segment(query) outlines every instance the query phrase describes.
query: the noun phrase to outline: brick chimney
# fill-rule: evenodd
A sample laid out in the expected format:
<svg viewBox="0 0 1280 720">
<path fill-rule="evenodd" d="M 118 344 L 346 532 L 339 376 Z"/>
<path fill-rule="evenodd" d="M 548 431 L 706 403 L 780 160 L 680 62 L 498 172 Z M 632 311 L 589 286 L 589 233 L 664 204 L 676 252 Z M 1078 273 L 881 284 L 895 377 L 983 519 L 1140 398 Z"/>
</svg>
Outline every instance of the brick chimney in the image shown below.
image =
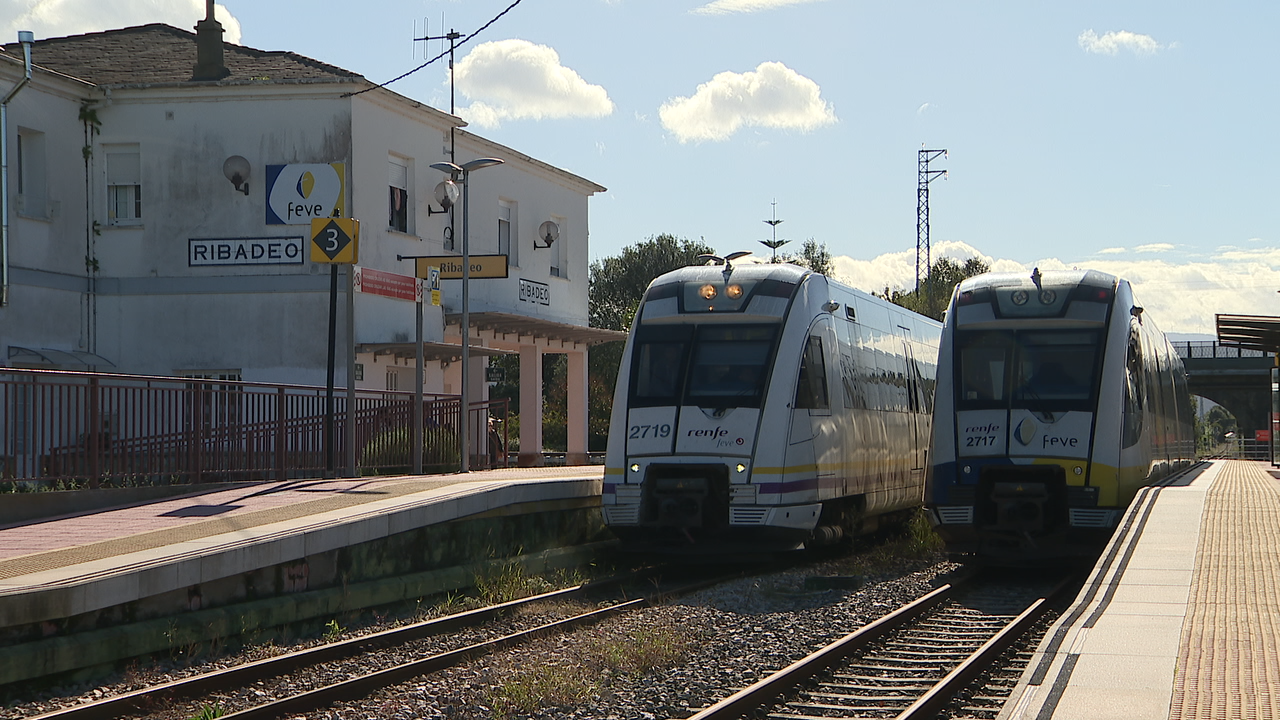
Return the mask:
<svg viewBox="0 0 1280 720">
<path fill-rule="evenodd" d="M 207 17 L 195 25 L 197 48 L 197 62 L 194 67 L 192 81 L 219 80 L 231 74 L 224 64 L 223 27 L 214 18 L 214 0 L 206 0 Z"/>
</svg>

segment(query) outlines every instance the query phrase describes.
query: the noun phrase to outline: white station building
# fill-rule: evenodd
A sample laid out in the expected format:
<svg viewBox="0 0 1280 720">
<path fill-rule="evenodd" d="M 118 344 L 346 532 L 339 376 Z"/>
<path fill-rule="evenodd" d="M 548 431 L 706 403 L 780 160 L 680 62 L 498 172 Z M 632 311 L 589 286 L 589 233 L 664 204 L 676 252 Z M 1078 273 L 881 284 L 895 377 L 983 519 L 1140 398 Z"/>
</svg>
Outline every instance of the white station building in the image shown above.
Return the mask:
<svg viewBox="0 0 1280 720">
<path fill-rule="evenodd" d="M 346 349 L 354 350 L 355 387 L 368 390 L 413 390 L 417 353 L 414 290 L 415 256 L 461 258 L 462 203 L 445 210 L 435 199 L 435 187 L 448 176 L 430 165 L 495 157 L 505 162 L 471 172 L 468 187 L 470 253 L 474 262 L 479 274 L 505 275 L 469 282 L 470 397 L 485 399 L 488 355 L 520 353 L 521 464 L 540 463 L 543 431 L 528 409 L 541 413 L 543 354 L 568 355 L 568 462 L 586 461 L 587 348 L 624 335 L 588 327 L 588 200 L 602 186 L 461 129 L 464 121 L 374 84 L 357 74 L 290 52 L 268 52 L 222 42 L 222 27 L 208 17 L 191 32 L 160 24 L 4 45 L 0 60 L 5 168 L 0 365 L 318 385 L 327 379 L 330 264 L 311 261 L 312 218 L 355 218 L 360 222 L 357 265 L 341 265 L 340 288 L 358 282 L 352 322 L 337 322 L 337 385 L 347 385 Z M 426 392 L 461 394 L 462 281 L 443 279 L 440 306 L 422 303 Z"/>
</svg>

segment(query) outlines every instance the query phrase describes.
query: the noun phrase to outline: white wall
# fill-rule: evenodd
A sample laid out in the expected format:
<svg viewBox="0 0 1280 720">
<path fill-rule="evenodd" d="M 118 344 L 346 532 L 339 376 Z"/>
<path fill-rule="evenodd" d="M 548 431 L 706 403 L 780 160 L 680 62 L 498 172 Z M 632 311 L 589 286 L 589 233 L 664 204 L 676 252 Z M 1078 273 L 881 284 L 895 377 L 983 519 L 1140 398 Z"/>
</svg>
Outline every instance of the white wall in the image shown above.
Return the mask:
<svg viewBox="0 0 1280 720">
<path fill-rule="evenodd" d="M 85 178 L 82 154 L 84 128 L 79 118 L 79 97 L 88 87 L 35 70 L 32 81 L 13 98 L 8 106 L 10 283 L 8 307 L 0 308 L 0 364 L 7 362 L 9 346 L 89 351 L 91 342 L 83 293 L 88 286 L 86 260 L 88 237 L 85 213 Z M 43 208 L 23 208 L 18 204 L 18 135 L 20 131 L 43 132 Z M 22 78 L 22 64 L 6 60 L 0 63 L 0 94 L 6 93 Z"/>
</svg>

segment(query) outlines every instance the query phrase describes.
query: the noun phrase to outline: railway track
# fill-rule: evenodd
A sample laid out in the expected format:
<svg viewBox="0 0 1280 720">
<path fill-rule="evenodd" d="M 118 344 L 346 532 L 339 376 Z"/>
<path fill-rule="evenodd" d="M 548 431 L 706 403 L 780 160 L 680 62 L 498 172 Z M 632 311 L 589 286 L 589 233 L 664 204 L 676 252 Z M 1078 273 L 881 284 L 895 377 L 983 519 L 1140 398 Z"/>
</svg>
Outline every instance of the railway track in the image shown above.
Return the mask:
<svg viewBox="0 0 1280 720">
<path fill-rule="evenodd" d="M 935 717 L 1009 649 L 1029 632 L 1046 612 L 1073 593 L 1080 583 L 1079 576 L 1032 583 L 1013 581 L 993 582 L 976 577 L 942 587 L 894 611 L 751 686 L 691 716 L 690 720 L 721 720 L 760 715 L 759 710 L 769 708 L 766 717 L 776 720 L 814 720 L 832 718 L 892 718 L 916 720 Z M 998 700 L 980 692 L 961 703 L 960 715 L 980 715 Z"/>
<path fill-rule="evenodd" d="M 42 714 L 32 720 L 116 720 L 120 718 L 197 717 L 210 698 L 225 697 L 248 690 L 252 695 L 273 695 L 262 688 L 274 685 L 287 686 L 290 674 L 319 665 L 334 664 L 334 675 L 346 675 L 344 668 L 362 667 L 368 659 L 383 651 L 435 637 L 468 631 L 535 605 L 584 599 L 588 594 L 612 590 L 625 597 L 605 607 L 530 626 L 474 642 L 458 642 L 453 649 L 424 653 L 422 657 L 301 691 L 280 691 L 277 697 L 244 707 L 242 702 L 218 717 L 239 720 L 261 720 L 308 712 L 341 701 L 359 699 L 379 689 L 472 660 L 483 655 L 537 638 L 596 623 L 606 618 L 653 604 L 661 597 L 697 590 L 729 578 L 725 575 L 657 589 L 647 597 L 626 599 L 625 587 L 644 580 L 652 571 L 572 587 L 277 656 Z"/>
</svg>

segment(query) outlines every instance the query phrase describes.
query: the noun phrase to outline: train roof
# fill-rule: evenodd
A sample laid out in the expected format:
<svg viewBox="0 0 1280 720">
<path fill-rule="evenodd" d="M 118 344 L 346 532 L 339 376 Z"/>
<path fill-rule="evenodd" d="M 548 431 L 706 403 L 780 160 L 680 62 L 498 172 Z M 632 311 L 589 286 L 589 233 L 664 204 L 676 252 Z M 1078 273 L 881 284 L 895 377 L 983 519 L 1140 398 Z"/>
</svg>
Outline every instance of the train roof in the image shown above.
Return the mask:
<svg viewBox="0 0 1280 720">
<path fill-rule="evenodd" d="M 797 284 L 807 275 L 816 274 L 809 270 L 789 263 L 731 263 L 731 277 L 743 280 L 772 279 Z M 724 278 L 725 265 L 692 265 L 677 269 L 657 277 L 651 282 L 651 286 L 677 282 L 700 281 Z"/>
<path fill-rule="evenodd" d="M 1058 289 L 1082 286 L 1115 289 L 1120 279 L 1116 276 L 1096 270 L 1082 270 L 1078 269 L 1049 271 L 1041 273 L 1037 268 L 1031 273 L 987 273 L 962 280 L 956 291 L 960 293 L 986 288 L 1005 289 L 1048 287 Z"/>
</svg>

